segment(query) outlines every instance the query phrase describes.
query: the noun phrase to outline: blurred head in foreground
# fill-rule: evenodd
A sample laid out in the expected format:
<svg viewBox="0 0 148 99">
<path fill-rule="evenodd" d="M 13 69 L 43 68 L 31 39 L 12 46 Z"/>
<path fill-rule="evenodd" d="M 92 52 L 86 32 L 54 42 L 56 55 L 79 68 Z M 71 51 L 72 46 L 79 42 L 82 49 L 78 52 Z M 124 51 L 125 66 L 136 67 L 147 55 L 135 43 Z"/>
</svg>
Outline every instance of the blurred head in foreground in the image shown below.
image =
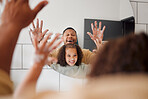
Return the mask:
<svg viewBox="0 0 148 99">
<path fill-rule="evenodd" d="M 108 44 L 105 45 L 103 50 L 97 54 L 96 59 L 92 64 L 92 66 L 91 73 L 88 75 L 90 79 L 91 78 L 97 77 L 101 75 L 112 74 L 123 73 L 127 74 L 140 73 L 147 73 L 148 71 L 148 37 L 145 33 L 141 33 L 138 35 L 130 35 L 123 38 L 116 39 L 116 40 L 109 41 Z"/>
</svg>

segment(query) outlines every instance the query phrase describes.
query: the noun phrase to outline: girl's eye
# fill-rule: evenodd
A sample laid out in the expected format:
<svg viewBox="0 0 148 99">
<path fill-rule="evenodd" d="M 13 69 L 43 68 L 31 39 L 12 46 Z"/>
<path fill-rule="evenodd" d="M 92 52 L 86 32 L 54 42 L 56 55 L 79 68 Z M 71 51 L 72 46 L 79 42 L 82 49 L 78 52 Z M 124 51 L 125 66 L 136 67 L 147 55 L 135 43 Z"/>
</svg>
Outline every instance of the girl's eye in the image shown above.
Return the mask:
<svg viewBox="0 0 148 99">
<path fill-rule="evenodd" d="M 70 55 L 66 55 L 69 57 L 70 57 Z"/>
<path fill-rule="evenodd" d="M 78 56 L 76 54 L 73 56 Z"/>
</svg>

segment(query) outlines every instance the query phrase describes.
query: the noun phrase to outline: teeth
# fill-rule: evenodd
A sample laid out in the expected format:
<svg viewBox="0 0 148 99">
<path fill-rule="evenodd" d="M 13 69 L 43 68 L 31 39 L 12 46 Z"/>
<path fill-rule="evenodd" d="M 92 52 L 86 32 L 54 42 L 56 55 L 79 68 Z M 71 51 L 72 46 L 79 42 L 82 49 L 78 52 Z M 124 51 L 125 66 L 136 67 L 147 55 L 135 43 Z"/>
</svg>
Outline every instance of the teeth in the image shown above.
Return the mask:
<svg viewBox="0 0 148 99">
<path fill-rule="evenodd" d="M 67 42 L 73 42 L 73 40 L 67 40 Z"/>
<path fill-rule="evenodd" d="M 69 61 L 70 63 L 74 63 L 76 61 Z"/>
</svg>

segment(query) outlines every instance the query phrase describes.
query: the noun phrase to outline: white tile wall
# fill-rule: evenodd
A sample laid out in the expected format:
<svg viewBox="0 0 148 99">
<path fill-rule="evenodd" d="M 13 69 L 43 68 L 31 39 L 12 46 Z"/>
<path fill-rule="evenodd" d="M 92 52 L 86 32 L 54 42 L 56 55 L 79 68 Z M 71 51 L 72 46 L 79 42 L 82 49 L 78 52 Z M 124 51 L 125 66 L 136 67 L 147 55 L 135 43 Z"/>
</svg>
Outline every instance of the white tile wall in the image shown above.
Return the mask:
<svg viewBox="0 0 148 99">
<path fill-rule="evenodd" d="M 142 32 L 146 32 L 146 25 L 144 24 L 135 24 L 135 32 L 137 33 Z"/>
<path fill-rule="evenodd" d="M 12 61 L 12 66 L 11 67 L 12 69 L 17 68 L 17 69 L 20 68 L 18 69 L 22 68 L 22 52 L 21 54 L 22 45 L 16 45 L 13 56 Z"/>
<path fill-rule="evenodd" d="M 133 10 L 135 19 L 135 23 L 137 23 L 137 2 L 131 2 L 131 3 Z"/>
<path fill-rule="evenodd" d="M 144 24 L 148 23 L 148 9 L 147 11 L 148 7 L 148 3 L 138 3 L 138 23 L 146 23 Z"/>
<path fill-rule="evenodd" d="M 133 1 L 144 2 L 148 2 L 148 0 L 131 0 L 129 1 Z"/>
<path fill-rule="evenodd" d="M 135 17 L 136 24 L 135 25 L 135 30 L 136 34 L 137 34 L 142 31 L 147 33 L 145 34 L 148 34 L 147 31 L 148 33 L 148 0 L 130 0 L 132 5 Z"/>
<path fill-rule="evenodd" d="M 146 34 L 148 34 L 148 25 L 147 23 L 146 30 Z"/>
<path fill-rule="evenodd" d="M 30 68 L 31 64 L 32 66 L 33 60 L 34 49 L 33 45 L 23 45 L 23 68 Z"/>
<path fill-rule="evenodd" d="M 16 88 L 22 81 L 25 77 L 28 71 L 29 70 L 11 70 L 11 78 L 14 84 L 14 89 L 16 89 Z"/>
</svg>

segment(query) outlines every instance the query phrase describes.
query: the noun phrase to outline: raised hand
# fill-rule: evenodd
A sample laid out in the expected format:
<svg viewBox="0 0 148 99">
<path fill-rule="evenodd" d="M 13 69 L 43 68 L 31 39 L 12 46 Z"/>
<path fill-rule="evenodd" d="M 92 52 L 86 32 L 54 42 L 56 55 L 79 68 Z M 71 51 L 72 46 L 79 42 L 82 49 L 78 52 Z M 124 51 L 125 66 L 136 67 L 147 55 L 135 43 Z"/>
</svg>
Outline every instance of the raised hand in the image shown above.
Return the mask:
<svg viewBox="0 0 148 99">
<path fill-rule="evenodd" d="M 2 14 L 1 18 L 1 22 L 2 24 L 6 24 L 8 23 L 15 26 L 15 27 L 20 28 L 18 27 L 23 28 L 29 25 L 33 20 L 39 11 L 47 4 L 49 3 L 47 1 L 43 1 L 38 4 L 33 10 L 29 7 L 29 1 L 27 0 L 6 0 L 6 3 L 5 8 Z"/>
<path fill-rule="evenodd" d="M 21 30 L 25 27 L 29 25 L 33 20 L 39 11 L 48 3 L 47 1 L 43 1 L 38 4 L 33 10 L 31 9 L 30 8 L 29 4 L 29 0 L 5 0 L 6 2 L 5 7 L 2 14 L 0 18 L 1 19 L 0 22 L 0 69 L 4 70 L 5 71 L 9 74 L 10 74 L 10 68 L 13 54 L 16 43 Z"/>
<path fill-rule="evenodd" d="M 45 35 L 48 31 L 48 29 L 46 29 L 43 33 L 42 30 L 43 24 L 43 20 L 40 21 L 40 27 L 39 24 L 39 19 L 37 19 L 36 27 L 33 21 L 32 23 L 33 29 L 30 28 L 29 35 L 30 33 L 31 42 L 34 38 L 35 37 L 36 37 L 38 42 L 39 44 L 40 42 L 44 37 Z"/>
<path fill-rule="evenodd" d="M 101 31 L 101 26 L 102 24 L 103 23 L 99 22 L 99 29 L 97 26 L 97 21 L 95 21 L 93 26 L 93 23 L 91 23 L 91 27 L 93 34 L 89 32 L 86 33 L 90 36 L 90 37 L 95 43 L 97 47 L 98 50 L 99 48 L 102 43 L 104 30 L 105 30 L 106 26 L 103 26 L 103 28 Z M 94 27 L 94 25 L 95 25 L 95 26 Z"/>
<path fill-rule="evenodd" d="M 50 62 L 56 61 L 56 59 L 51 57 L 48 57 L 49 53 L 53 51 L 53 50 L 57 48 L 57 47 L 62 41 L 62 39 L 60 39 L 60 40 L 56 42 L 57 38 L 61 35 L 60 34 L 56 34 L 55 38 L 50 42 L 47 42 L 48 38 L 53 34 L 49 33 L 43 40 L 41 43 L 38 43 L 36 35 L 33 41 L 35 49 L 35 57 L 34 61 L 38 64 L 40 64 L 40 66 L 43 66 L 47 64 L 48 63 L 52 63 Z"/>
</svg>

